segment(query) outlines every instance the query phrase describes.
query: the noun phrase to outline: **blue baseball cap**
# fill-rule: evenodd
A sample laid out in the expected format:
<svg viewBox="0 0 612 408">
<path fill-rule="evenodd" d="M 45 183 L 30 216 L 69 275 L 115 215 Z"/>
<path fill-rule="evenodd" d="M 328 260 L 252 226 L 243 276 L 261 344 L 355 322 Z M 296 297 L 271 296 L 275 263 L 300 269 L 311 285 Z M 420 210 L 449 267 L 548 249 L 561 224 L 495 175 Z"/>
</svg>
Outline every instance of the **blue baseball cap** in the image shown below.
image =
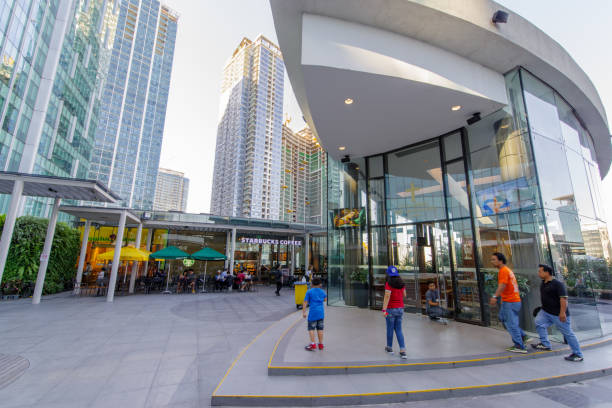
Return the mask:
<svg viewBox="0 0 612 408">
<path fill-rule="evenodd" d="M 399 276 L 399 272 L 397 268 L 394 266 L 389 266 L 387 269 L 387 275 L 392 277 L 393 276 Z"/>
</svg>

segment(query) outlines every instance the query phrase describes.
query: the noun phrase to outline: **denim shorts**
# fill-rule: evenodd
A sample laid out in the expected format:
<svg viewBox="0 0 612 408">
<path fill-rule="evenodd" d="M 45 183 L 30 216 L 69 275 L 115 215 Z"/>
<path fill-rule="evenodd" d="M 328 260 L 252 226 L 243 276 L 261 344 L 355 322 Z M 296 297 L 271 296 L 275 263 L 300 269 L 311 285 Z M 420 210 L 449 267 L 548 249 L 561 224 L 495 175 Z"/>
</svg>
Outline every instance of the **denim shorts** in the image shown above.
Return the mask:
<svg viewBox="0 0 612 408">
<path fill-rule="evenodd" d="M 318 331 L 323 331 L 324 329 L 324 319 L 319 319 L 321 320 L 311 321 L 307 321 L 308 331 L 312 331 L 316 329 Z"/>
</svg>

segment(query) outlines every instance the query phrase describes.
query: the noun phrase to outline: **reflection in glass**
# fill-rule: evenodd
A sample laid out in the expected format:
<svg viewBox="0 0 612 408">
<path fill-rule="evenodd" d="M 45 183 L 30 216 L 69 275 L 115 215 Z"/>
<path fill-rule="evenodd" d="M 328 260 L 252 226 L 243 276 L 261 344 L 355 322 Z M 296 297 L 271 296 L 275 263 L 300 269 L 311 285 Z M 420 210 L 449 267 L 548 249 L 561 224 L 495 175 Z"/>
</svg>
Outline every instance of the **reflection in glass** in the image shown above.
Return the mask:
<svg viewBox="0 0 612 408">
<path fill-rule="evenodd" d="M 481 322 L 481 314 L 480 299 L 476 263 L 476 245 L 473 237 L 471 223 L 469 219 L 463 220 L 449 221 L 452 251 L 453 256 L 451 260 L 455 271 L 456 293 L 456 302 L 457 318 L 468 321 Z"/>
<path fill-rule="evenodd" d="M 464 164 L 463 160 L 451 163 L 446 165 L 447 204 L 448 208 L 448 215 L 449 219 L 456 218 L 470 217 L 469 206 L 469 198 L 467 193 L 467 189 Z"/>
<path fill-rule="evenodd" d="M 399 224 L 426 220 L 445 219 L 445 207 L 442 182 L 442 172 L 440 162 L 439 143 L 436 141 L 392 153 L 387 156 L 388 164 L 388 172 L 386 176 L 387 188 L 387 216 L 389 224 Z"/>
<path fill-rule="evenodd" d="M 538 167 L 538 173 L 540 181 L 540 189 L 544 208 L 570 212 L 576 212 L 575 198 L 570 176 L 570 170 L 567 163 L 565 151 L 562 144 L 553 141 L 545 138 L 536 136 L 533 141 L 535 157 Z M 554 157 L 554 161 L 549 159 Z"/>
<path fill-rule="evenodd" d="M 444 157 L 446 161 L 450 161 L 459 158 L 463 156 L 462 150 L 461 135 L 460 131 L 454 133 L 443 138 L 444 153 Z"/>
</svg>

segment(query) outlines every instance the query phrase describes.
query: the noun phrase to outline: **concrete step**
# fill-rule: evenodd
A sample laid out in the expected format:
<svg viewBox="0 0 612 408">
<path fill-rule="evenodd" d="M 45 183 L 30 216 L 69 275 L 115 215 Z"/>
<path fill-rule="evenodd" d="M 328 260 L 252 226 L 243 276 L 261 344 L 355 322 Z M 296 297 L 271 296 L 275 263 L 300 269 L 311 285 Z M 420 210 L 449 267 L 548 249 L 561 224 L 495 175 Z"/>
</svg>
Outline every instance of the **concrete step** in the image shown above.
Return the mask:
<svg viewBox="0 0 612 408">
<path fill-rule="evenodd" d="M 252 341 L 238 356 L 212 395 L 211 404 L 218 406 L 314 406 L 374 404 L 415 401 L 466 396 L 471 396 L 520 391 L 535 388 L 552 386 L 604 376 L 612 373 L 612 346 L 605 344 L 585 349 L 585 361 L 581 363 L 570 363 L 554 353 L 532 359 L 514 359 L 495 364 L 411 371 L 364 373 L 357 375 L 351 373 L 314 376 L 298 376 L 294 375 L 268 376 L 268 368 L 283 339 L 296 323 L 298 316 L 293 314 L 269 327 Z"/>
</svg>

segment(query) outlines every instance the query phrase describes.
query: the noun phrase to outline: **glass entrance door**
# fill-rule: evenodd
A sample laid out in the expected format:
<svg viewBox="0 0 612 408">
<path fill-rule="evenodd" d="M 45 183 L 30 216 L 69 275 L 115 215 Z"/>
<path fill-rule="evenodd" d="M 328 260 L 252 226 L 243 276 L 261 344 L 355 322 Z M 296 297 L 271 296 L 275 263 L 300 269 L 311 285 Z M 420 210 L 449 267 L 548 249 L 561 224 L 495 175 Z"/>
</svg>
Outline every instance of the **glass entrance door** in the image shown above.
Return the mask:
<svg viewBox="0 0 612 408">
<path fill-rule="evenodd" d="M 444 309 L 452 311 L 453 307 L 453 293 L 448 244 L 448 235 L 445 222 L 438 222 L 434 223 L 421 223 L 410 225 L 390 227 L 390 257 L 392 262 L 399 270 L 400 274 L 406 285 L 405 307 L 408 312 L 425 313 L 426 305 L 425 301 L 429 283 L 434 281 L 439 292 L 441 305 Z"/>
</svg>

